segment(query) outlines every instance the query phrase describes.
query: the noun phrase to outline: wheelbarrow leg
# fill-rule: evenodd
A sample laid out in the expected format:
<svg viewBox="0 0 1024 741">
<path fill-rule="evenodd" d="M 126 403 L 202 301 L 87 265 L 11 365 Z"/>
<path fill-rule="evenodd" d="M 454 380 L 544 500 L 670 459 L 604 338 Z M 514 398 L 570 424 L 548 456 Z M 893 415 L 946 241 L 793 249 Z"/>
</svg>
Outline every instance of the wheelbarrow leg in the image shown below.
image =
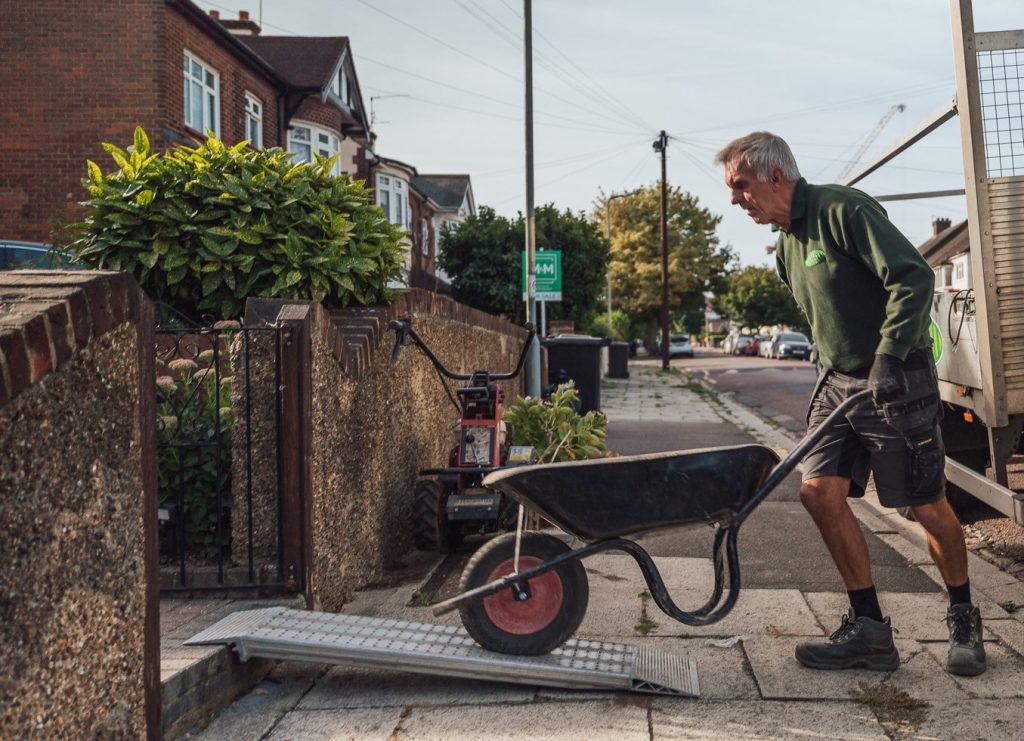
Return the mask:
<svg viewBox="0 0 1024 741">
<path fill-rule="evenodd" d="M 665 614 L 679 622 L 689 625 L 705 625 L 718 621 L 730 612 L 739 596 L 740 584 L 740 571 L 737 550 L 737 537 L 738 525 L 731 522 L 716 533 L 713 558 L 715 566 L 715 584 L 711 599 L 696 611 L 682 611 L 671 598 L 654 561 L 644 548 L 633 541 L 618 538 L 617 549 L 625 551 L 637 561 L 655 603 Z M 721 598 L 725 582 L 721 551 L 723 540 L 725 544 L 729 568 L 729 589 L 724 602 L 714 610 Z"/>
</svg>

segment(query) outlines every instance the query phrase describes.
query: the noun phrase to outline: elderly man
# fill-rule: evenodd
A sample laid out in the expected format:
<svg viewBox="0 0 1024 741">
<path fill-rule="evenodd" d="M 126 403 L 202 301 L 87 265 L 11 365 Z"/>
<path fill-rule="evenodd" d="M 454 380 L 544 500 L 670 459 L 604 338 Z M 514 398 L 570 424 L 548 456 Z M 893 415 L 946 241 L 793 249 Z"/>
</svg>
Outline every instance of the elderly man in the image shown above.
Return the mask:
<svg viewBox="0 0 1024 741">
<path fill-rule="evenodd" d="M 848 591 L 851 609 L 827 641 L 800 643 L 795 656 L 802 665 L 819 669 L 863 668 L 888 671 L 900 666 L 889 619 L 883 617 L 873 582 L 866 540 L 846 499 L 862 496 L 871 471 L 881 504 L 890 507 L 909 507 L 925 531 L 931 554 L 947 586 L 950 603 L 946 619 L 951 634 L 946 670 L 959 675 L 979 675 L 986 667 L 980 614 L 971 601 L 964 536 L 957 518 L 945 498 L 944 451 L 938 424 L 942 414 L 928 328 L 934 274 L 909 241 L 891 224 L 882 206 L 861 191 L 838 185 L 810 185 L 801 177 L 790 147 L 779 136 L 759 131 L 731 142 L 717 154 L 733 204 L 738 205 L 758 224 L 770 224 L 779 231 L 776 255 L 778 272 L 809 320 L 823 369 L 811 398 L 807 425 L 814 430 L 843 399 L 869 387 L 875 400 L 851 411 L 804 459 L 800 499 L 816 524 Z"/>
</svg>

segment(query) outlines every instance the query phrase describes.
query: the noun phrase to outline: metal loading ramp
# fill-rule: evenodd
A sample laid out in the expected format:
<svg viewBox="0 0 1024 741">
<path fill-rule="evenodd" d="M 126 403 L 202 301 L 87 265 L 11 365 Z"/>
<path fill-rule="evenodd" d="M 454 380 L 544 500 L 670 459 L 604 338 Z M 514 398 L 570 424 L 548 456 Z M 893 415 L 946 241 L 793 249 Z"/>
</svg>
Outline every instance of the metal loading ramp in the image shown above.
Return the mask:
<svg viewBox="0 0 1024 741">
<path fill-rule="evenodd" d="M 184 645 L 231 644 L 244 662 L 251 657 L 319 663 L 331 663 L 371 668 L 575 689 L 613 689 L 683 697 L 699 697 L 699 688 L 695 662 L 667 652 L 625 644 L 573 639 L 546 656 L 513 656 L 494 653 L 481 648 L 462 628 L 362 616 L 315 612 L 274 607 L 234 613 L 187 640 Z"/>
</svg>

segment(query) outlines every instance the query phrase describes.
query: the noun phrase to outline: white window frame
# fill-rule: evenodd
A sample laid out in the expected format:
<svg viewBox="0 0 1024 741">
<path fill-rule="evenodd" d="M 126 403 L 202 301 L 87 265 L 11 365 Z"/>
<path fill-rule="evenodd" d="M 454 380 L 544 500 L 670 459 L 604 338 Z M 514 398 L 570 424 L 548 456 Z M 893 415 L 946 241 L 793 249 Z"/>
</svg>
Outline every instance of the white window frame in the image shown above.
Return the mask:
<svg viewBox="0 0 1024 741">
<path fill-rule="evenodd" d="M 289 126 L 287 140 L 288 150 L 292 155 L 292 160 L 299 163 L 314 161 L 313 152 L 329 157 L 340 154 L 341 140 L 339 135 L 325 128 L 309 122 L 293 120 Z M 332 175 L 341 175 L 340 155 L 335 161 L 332 171 Z M 308 149 L 308 153 L 300 151 L 298 149 Z M 301 138 L 303 133 L 307 135 L 307 139 Z"/>
<path fill-rule="evenodd" d="M 251 93 L 246 92 L 244 96 L 245 104 L 245 138 L 249 140 L 251 146 L 255 149 L 263 149 L 263 101 Z"/>
<path fill-rule="evenodd" d="M 411 226 L 408 191 L 408 183 L 399 177 L 392 175 L 378 174 L 376 180 L 377 204 L 384 209 L 386 215 L 391 223 L 402 228 L 408 232 Z"/>
<path fill-rule="evenodd" d="M 183 104 L 184 122 L 186 126 L 204 135 L 210 129 L 218 138 L 220 135 L 220 75 L 213 67 L 185 48 L 183 52 Z M 197 89 L 202 98 L 198 122 L 193 115 L 192 96 Z M 197 66 L 201 72 L 201 79 L 195 75 Z"/>
<path fill-rule="evenodd" d="M 430 246 L 428 221 L 425 217 L 420 219 L 421 225 L 421 243 L 422 255 L 429 256 L 430 252 Z"/>
<path fill-rule="evenodd" d="M 347 105 L 351 105 L 350 97 L 351 89 L 351 85 L 345 70 L 344 63 L 339 69 L 336 84 L 336 92 L 339 98 Z"/>
</svg>

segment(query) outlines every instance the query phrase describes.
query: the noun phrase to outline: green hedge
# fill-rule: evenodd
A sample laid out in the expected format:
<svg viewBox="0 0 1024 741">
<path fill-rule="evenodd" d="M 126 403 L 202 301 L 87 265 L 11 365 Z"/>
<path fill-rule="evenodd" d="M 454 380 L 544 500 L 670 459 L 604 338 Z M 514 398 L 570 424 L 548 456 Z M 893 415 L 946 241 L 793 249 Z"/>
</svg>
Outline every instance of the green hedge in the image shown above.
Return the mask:
<svg viewBox="0 0 1024 741">
<path fill-rule="evenodd" d="M 378 303 L 390 299 L 388 283 L 400 277 L 404 253 L 400 232 L 372 202 L 370 190 L 347 175 L 331 176 L 334 158 L 296 165 L 282 149 L 253 150 L 245 141 L 229 148 L 213 136 L 197 147 L 178 147 L 162 155 L 153 152 L 144 130 L 138 128 L 130 154 L 110 144 L 103 145 L 118 167 L 105 175 L 95 163 L 88 162 L 89 213 L 83 223 L 76 225 L 76 238 L 70 246 L 76 258 L 89 267 L 131 271 L 151 297 L 189 313 L 209 312 L 223 319 L 238 318 L 249 296 L 312 299 L 334 305 Z"/>
</svg>

